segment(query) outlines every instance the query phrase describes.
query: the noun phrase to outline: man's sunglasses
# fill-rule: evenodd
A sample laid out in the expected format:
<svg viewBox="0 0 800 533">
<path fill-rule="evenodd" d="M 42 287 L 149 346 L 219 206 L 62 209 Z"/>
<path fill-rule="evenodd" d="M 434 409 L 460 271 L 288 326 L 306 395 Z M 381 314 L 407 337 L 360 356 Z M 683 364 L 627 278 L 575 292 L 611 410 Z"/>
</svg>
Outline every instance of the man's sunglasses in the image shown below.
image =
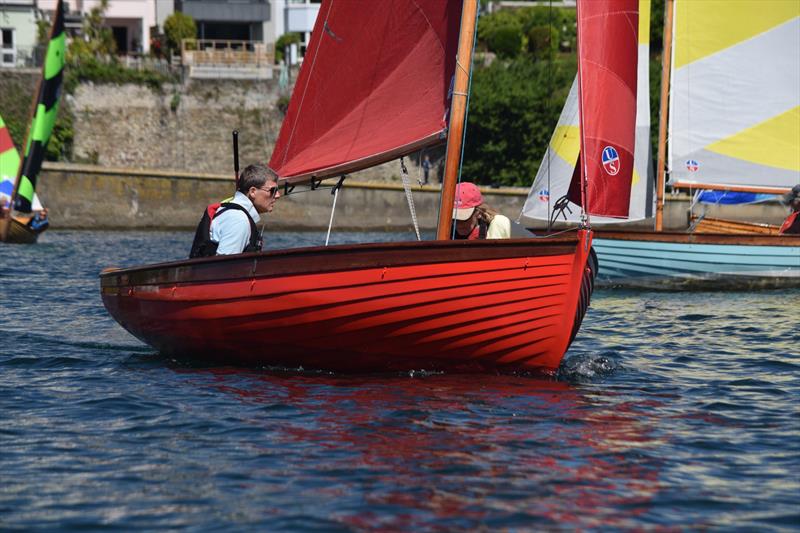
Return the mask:
<svg viewBox="0 0 800 533">
<path fill-rule="evenodd" d="M 270 197 L 274 197 L 279 188 L 278 186 L 273 186 L 269 188 L 258 188 L 268 193 Z"/>
</svg>

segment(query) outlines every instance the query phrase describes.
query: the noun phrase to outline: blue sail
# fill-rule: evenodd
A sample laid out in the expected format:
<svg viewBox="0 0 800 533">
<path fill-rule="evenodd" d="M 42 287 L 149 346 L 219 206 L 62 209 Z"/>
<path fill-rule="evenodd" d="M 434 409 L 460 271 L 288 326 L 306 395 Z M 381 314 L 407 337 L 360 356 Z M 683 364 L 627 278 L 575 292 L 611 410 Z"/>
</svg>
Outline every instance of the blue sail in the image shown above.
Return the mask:
<svg viewBox="0 0 800 533">
<path fill-rule="evenodd" d="M 759 193 L 743 192 L 723 191 L 707 190 L 701 192 L 698 197 L 698 202 L 708 204 L 734 205 L 756 203 L 778 199 L 777 195 Z"/>
</svg>

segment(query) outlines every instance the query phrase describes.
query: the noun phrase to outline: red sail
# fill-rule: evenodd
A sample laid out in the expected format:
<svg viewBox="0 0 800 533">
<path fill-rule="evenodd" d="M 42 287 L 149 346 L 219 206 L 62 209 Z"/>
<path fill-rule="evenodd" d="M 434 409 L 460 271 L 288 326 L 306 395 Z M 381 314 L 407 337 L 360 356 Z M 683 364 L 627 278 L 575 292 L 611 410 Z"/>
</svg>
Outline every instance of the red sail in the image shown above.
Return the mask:
<svg viewBox="0 0 800 533">
<path fill-rule="evenodd" d="M 380 8 L 368 7 L 362 0 L 325 0 L 322 4 L 308 49 L 269 165 L 281 177 L 295 181 L 312 176 L 325 177 L 354 171 L 378 164 L 441 141 L 446 125 L 451 79 L 454 72 L 462 2 L 458 0 L 396 0 L 381 3 Z"/>
<path fill-rule="evenodd" d="M 634 164 L 637 76 L 638 34 L 638 0 L 578 0 L 579 74 L 580 86 L 581 172 L 587 184 L 583 205 L 586 212 L 593 215 L 624 218 L 628 216 L 629 203 Z"/>
</svg>

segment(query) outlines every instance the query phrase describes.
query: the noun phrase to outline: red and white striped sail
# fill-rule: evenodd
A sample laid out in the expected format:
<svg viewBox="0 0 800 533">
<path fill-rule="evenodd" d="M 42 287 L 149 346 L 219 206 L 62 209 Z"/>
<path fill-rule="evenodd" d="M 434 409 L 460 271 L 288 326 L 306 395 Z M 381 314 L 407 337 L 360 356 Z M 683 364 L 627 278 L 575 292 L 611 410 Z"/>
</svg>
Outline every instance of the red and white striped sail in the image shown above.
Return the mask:
<svg viewBox="0 0 800 533">
<path fill-rule="evenodd" d="M 281 177 L 295 181 L 311 176 L 328 177 L 373 166 L 430 145 L 442 142 L 450 99 L 449 90 L 454 71 L 462 4 L 461 0 L 395 0 L 383 3 L 379 8 L 357 0 L 323 1 L 303 64 L 269 166 Z"/>
<path fill-rule="evenodd" d="M 577 17 L 578 28 L 579 90 L 579 101 L 581 132 L 581 181 L 585 186 L 580 199 L 585 211 L 592 215 L 624 218 L 628 216 L 630 195 L 634 166 L 637 99 L 638 17 L 638 0 L 593 0 L 578 2 Z M 572 187 L 570 193 L 572 201 L 579 200 L 574 193 L 577 187 Z"/>
</svg>

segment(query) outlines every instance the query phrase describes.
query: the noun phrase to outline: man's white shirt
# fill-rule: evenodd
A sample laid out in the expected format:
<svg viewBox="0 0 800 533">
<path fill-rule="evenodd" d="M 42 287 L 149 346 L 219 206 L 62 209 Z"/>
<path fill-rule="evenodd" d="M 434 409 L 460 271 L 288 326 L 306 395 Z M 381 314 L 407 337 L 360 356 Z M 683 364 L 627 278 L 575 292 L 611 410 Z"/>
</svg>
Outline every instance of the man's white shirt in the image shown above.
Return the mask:
<svg viewBox="0 0 800 533">
<path fill-rule="evenodd" d="M 237 209 L 226 209 L 212 220 L 210 227 L 210 236 L 212 241 L 219 243 L 217 250 L 217 255 L 225 255 L 242 253 L 250 241 L 250 224 L 248 220 L 248 215 L 257 224 L 260 220 L 260 215 L 248 197 L 244 194 L 238 191 L 229 203 L 239 204 L 247 210 L 247 214 Z"/>
</svg>

